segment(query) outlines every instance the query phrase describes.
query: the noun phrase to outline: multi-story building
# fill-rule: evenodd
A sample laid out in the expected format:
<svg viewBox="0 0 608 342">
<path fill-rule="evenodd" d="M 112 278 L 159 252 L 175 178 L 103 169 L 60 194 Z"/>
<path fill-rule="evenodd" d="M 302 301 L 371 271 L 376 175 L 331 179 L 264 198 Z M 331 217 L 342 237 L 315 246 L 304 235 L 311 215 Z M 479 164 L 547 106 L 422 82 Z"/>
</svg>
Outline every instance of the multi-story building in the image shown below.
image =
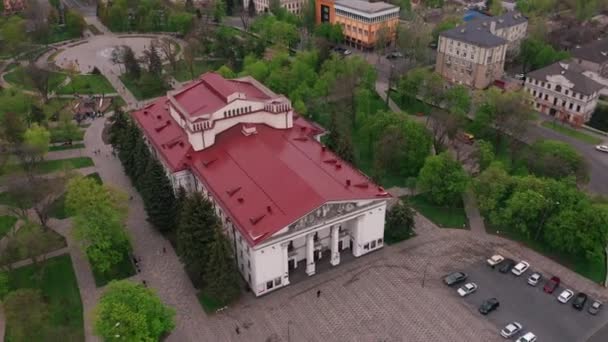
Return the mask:
<svg viewBox="0 0 608 342">
<path fill-rule="evenodd" d="M 318 141 L 323 129 L 294 113 L 290 100 L 274 93 L 251 77 L 228 80 L 215 73 L 207 73 L 180 90 L 172 91 L 131 115 L 141 128 L 152 152 L 164 166 L 174 187 L 203 193 L 212 203 L 227 235 L 233 242 L 238 269 L 255 295 L 262 295 L 289 284 L 291 276 L 296 273 L 315 274 L 317 266 L 338 266 L 342 257 L 358 257 L 383 247 L 385 211 L 390 195 L 354 167 L 342 160 Z"/>
<path fill-rule="evenodd" d="M 501 78 L 504 73 L 504 64 L 508 53 L 514 55 L 518 51 L 521 41 L 525 37 L 527 29 L 527 19 L 516 12 L 509 12 L 501 16 L 486 19 L 482 18 L 474 20 L 450 30 L 442 32 L 439 36 L 437 57 L 435 70 L 445 78 L 453 83 L 462 84 L 479 89 L 488 87 L 495 80 Z"/>
<path fill-rule="evenodd" d="M 27 4 L 25 0 L 3 0 L 3 4 L 4 8 L 3 13 L 5 15 L 9 15 L 20 12 L 24 10 Z"/>
<path fill-rule="evenodd" d="M 385 2 L 371 2 L 359 0 L 316 0 L 316 23 L 329 23 L 341 25 L 345 40 L 350 46 L 363 49 L 371 49 L 375 48 L 379 39 L 383 39 L 385 43 L 390 44 L 394 41 L 399 21 L 399 7 Z"/>
<path fill-rule="evenodd" d="M 602 95 L 608 96 L 608 39 L 603 38 L 582 46 L 578 46 L 571 50 L 572 57 L 572 61 L 578 64 L 584 70 L 583 74 L 588 77 L 604 86 L 604 88 L 600 91 Z"/>
<path fill-rule="evenodd" d="M 564 61 L 555 63 L 544 68 L 533 71 L 526 75 L 525 88 L 530 94 L 532 98 L 534 108 L 542 113 L 553 116 L 560 120 L 569 122 L 575 125 L 580 126 L 589 120 L 597 105 L 599 93 L 603 86 L 584 75 L 583 70 L 578 64 L 570 61 Z"/>
<path fill-rule="evenodd" d="M 281 6 L 291 13 L 298 15 L 302 14 L 304 10 L 306 5 L 308 4 L 308 0 L 280 0 Z M 255 6 L 256 13 L 260 13 L 267 12 L 270 10 L 271 0 L 253 0 L 253 2 L 250 2 L 250 0 L 243 0 L 243 7 L 246 11 L 251 3 Z"/>
</svg>

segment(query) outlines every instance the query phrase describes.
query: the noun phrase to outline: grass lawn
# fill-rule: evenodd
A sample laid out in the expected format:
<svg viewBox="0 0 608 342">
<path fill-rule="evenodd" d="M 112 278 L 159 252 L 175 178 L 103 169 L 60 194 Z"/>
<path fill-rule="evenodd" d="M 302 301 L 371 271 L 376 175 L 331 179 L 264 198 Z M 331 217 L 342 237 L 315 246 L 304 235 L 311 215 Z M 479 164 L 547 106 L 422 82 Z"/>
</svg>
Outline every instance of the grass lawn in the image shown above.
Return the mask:
<svg viewBox="0 0 608 342">
<path fill-rule="evenodd" d="M 84 148 L 84 144 L 80 143 L 76 143 L 78 144 L 66 145 L 57 145 L 51 146 L 49 147 L 49 151 L 59 151 L 73 149 L 77 149 Z"/>
<path fill-rule="evenodd" d="M 57 90 L 57 94 L 72 94 L 76 93 L 81 94 L 100 94 L 115 93 L 116 91 L 109 82 L 103 75 L 87 74 L 81 74 L 73 77 L 69 83 Z"/>
<path fill-rule="evenodd" d="M 65 238 L 53 230 L 49 229 L 45 231 L 39 229 L 35 231 L 39 240 L 44 241 L 43 247 L 40 247 L 40 255 L 61 249 L 67 246 Z M 7 263 L 12 263 L 29 258 L 27 254 L 27 246 L 22 246 L 21 240 L 24 235 L 28 233 L 28 228 L 22 227 L 14 234 L 14 238 L 10 239 L 8 243 L 17 245 L 19 252 L 7 259 Z"/>
<path fill-rule="evenodd" d="M 176 65 L 177 66 L 176 71 L 172 71 L 170 65 L 165 65 L 165 70 L 168 74 L 172 75 L 175 79 L 181 82 L 189 81 L 198 77 L 202 74 L 210 70 L 215 70 L 224 64 L 217 61 L 211 61 L 207 62 L 203 61 L 194 61 L 193 67 L 194 77 L 191 73 L 187 64 L 184 60 L 179 60 Z"/>
<path fill-rule="evenodd" d="M 24 67 L 18 66 L 9 73 L 5 75 L 5 80 L 15 86 L 22 88 L 22 89 L 34 91 L 35 89 L 30 80 L 27 76 Z M 50 72 L 49 81 L 49 91 L 51 91 L 58 87 L 62 82 L 66 79 L 67 75 L 63 73 L 54 72 Z"/>
<path fill-rule="evenodd" d="M 81 129 L 74 129 L 73 134 L 72 133 L 68 134 L 71 136 L 65 136 L 63 131 L 61 128 L 57 127 L 53 127 L 49 129 L 49 130 L 51 134 L 51 143 L 55 143 L 65 141 L 66 139 L 70 139 L 73 141 L 80 141 L 84 140 L 85 130 Z"/>
<path fill-rule="evenodd" d="M 93 266 L 93 274 L 97 288 L 103 286 L 113 280 L 118 280 L 126 278 L 135 275 L 135 270 L 130 257 L 129 254 L 125 254 L 122 260 L 111 269 L 104 273 L 99 273 Z"/>
<path fill-rule="evenodd" d="M 411 115 L 417 115 L 417 113 L 424 113 L 425 115 L 429 115 L 433 107 L 417 99 L 413 99 L 407 97 L 402 100 L 400 95 L 395 91 L 391 91 L 389 96 L 400 108 L 404 112 Z"/>
<path fill-rule="evenodd" d="M 54 160 L 50 160 L 42 162 L 40 166 L 40 171 L 44 173 L 49 173 L 59 171 L 65 168 L 70 169 L 75 169 L 87 167 L 94 166 L 94 163 L 92 159 L 88 157 L 77 157 L 73 158 Z"/>
<path fill-rule="evenodd" d="M 138 80 L 135 80 L 123 73 L 120 78 L 124 85 L 133 95 L 137 100 L 144 100 L 157 97 L 162 96 L 166 94 L 167 89 L 162 87 L 155 87 L 154 91 L 148 91 L 138 84 Z"/>
<path fill-rule="evenodd" d="M 407 198 L 415 210 L 442 228 L 451 228 L 468 229 L 468 220 L 462 203 L 455 207 L 442 207 L 431 203 L 421 194 L 413 196 Z"/>
<path fill-rule="evenodd" d="M 69 255 L 64 255 L 49 259 L 44 262 L 44 272 L 37 272 L 37 267 L 33 265 L 22 267 L 9 272 L 9 286 L 11 290 L 27 288 L 39 289 L 48 301 L 50 310 L 49 323 L 55 334 L 60 330 L 63 341 L 84 341 L 83 316 L 83 310 L 78 285 Z M 5 341 L 17 342 L 10 335 L 10 328 L 11 322 L 7 322 L 7 335 Z M 40 336 L 39 341 L 51 341 L 51 336 Z"/>
<path fill-rule="evenodd" d="M 60 219 L 64 219 L 70 216 L 68 214 L 66 211 L 65 204 L 66 194 L 64 193 L 55 200 L 51 205 L 49 212 L 49 217 Z M 98 173 L 93 173 L 86 176 L 88 178 L 92 178 L 96 180 L 99 185 L 103 183 Z"/>
<path fill-rule="evenodd" d="M 545 127 L 553 130 L 557 132 L 589 144 L 598 144 L 602 142 L 602 139 L 596 137 L 589 134 L 584 133 L 583 131 L 572 128 L 568 126 L 550 121 L 546 121 L 541 124 Z"/>
<path fill-rule="evenodd" d="M 0 205 L 4 205 L 9 206 L 16 207 L 18 206 L 17 203 L 13 197 L 7 192 L 0 192 Z"/>
<path fill-rule="evenodd" d="M 227 304 L 220 301 L 207 295 L 203 292 L 202 291 L 197 295 L 199 302 L 206 313 L 211 314 L 215 313 L 217 310 L 227 305 Z"/>
<path fill-rule="evenodd" d="M 0 218 L 0 239 L 2 239 L 13 227 L 17 221 L 17 218 L 13 216 L 7 215 L 1 215 Z"/>
<path fill-rule="evenodd" d="M 603 284 L 606 277 L 606 260 L 605 255 L 600 259 L 589 261 L 585 259 L 557 253 L 553 251 L 553 249 L 543 244 L 543 241 L 536 241 L 521 234 L 515 231 L 507 231 L 501 229 L 498 235 L 521 243 L 527 247 L 555 261 L 581 275 L 597 283 Z M 491 234 L 496 234 L 496 229 L 486 224 L 486 231 Z"/>
</svg>

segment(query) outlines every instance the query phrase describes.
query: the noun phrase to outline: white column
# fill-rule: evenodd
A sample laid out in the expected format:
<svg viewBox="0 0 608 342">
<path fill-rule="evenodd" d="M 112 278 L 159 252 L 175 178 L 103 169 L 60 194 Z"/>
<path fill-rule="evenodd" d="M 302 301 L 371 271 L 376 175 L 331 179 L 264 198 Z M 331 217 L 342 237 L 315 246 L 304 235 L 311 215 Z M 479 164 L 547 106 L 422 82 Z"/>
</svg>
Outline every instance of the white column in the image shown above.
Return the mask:
<svg viewBox="0 0 608 342">
<path fill-rule="evenodd" d="M 285 286 L 289 284 L 289 264 L 288 247 L 288 243 L 282 245 L 282 252 L 284 269 L 283 286 Z"/>
<path fill-rule="evenodd" d="M 306 262 L 307 260 L 306 269 L 306 273 L 310 276 L 314 275 L 315 273 L 314 249 L 314 234 L 310 234 L 306 236 Z"/>
<path fill-rule="evenodd" d="M 331 265 L 336 266 L 340 263 L 340 251 L 338 250 L 339 240 L 339 225 L 336 225 L 331 227 L 331 259 L 330 261 Z"/>
</svg>

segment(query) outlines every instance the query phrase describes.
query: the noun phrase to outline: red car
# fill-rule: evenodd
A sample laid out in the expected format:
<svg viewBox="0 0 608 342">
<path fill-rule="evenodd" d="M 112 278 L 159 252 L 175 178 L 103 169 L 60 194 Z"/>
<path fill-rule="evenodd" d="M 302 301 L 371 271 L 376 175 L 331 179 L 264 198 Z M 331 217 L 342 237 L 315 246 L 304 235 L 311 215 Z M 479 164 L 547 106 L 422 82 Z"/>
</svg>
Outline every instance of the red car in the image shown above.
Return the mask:
<svg viewBox="0 0 608 342">
<path fill-rule="evenodd" d="M 550 294 L 554 292 L 560 284 L 561 281 L 559 277 L 555 276 L 554 276 L 548 281 L 547 281 L 544 287 L 544 292 L 548 293 Z"/>
</svg>

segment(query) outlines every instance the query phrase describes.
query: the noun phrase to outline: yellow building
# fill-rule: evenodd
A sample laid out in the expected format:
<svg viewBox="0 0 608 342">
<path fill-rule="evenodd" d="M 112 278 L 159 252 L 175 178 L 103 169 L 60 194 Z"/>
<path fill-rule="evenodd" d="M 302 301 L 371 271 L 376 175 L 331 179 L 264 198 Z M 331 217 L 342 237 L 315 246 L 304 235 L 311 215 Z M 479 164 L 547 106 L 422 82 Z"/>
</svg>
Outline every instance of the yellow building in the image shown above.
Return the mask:
<svg viewBox="0 0 608 342">
<path fill-rule="evenodd" d="M 400 8 L 394 5 L 383 2 L 371 2 L 359 0 L 318 0 L 316 3 L 316 17 L 317 23 L 323 23 L 327 22 L 341 25 L 346 43 L 354 47 L 364 49 L 372 49 L 376 46 L 379 39 L 384 39 L 388 45 L 394 41 L 399 20 L 399 14 Z"/>
</svg>

